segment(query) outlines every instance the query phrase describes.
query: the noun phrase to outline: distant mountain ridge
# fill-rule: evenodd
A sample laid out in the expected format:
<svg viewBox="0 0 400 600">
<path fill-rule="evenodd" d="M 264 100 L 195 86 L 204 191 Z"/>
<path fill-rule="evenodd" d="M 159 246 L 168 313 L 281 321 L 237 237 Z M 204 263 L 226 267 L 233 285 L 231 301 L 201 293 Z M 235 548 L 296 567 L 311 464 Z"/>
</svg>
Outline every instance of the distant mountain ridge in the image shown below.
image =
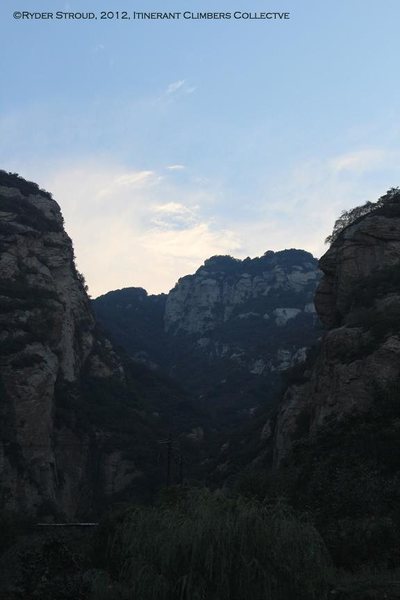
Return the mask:
<svg viewBox="0 0 400 600">
<path fill-rule="evenodd" d="M 148 295 L 142 288 L 128 288 L 107 293 L 92 302 L 98 320 L 109 333 L 115 342 L 121 344 L 133 358 L 159 368 L 174 378 L 196 398 L 199 405 L 217 415 L 217 422 L 237 420 L 244 417 L 242 413 L 253 409 L 273 396 L 279 384 L 281 372 L 304 358 L 306 348 L 315 342 L 319 334 L 313 301 L 314 292 L 320 277 L 316 259 L 307 251 L 291 249 L 278 252 L 269 251 L 259 258 L 239 260 L 229 256 L 213 256 L 193 274 L 182 277 L 168 295 Z"/>
</svg>

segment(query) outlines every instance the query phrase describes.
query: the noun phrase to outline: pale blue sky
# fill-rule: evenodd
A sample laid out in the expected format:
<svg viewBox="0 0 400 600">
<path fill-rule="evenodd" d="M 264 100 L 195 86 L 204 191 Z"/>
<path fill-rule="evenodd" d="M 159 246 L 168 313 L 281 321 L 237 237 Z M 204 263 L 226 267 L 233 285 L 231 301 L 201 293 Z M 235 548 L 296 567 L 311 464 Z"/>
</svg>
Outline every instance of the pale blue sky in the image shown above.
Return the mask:
<svg viewBox="0 0 400 600">
<path fill-rule="evenodd" d="M 341 210 L 377 197 L 400 182 L 400 103 L 398 25 L 400 18 L 400 1 L 340 0 L 259 0 L 208 2 L 204 0 L 107 0 L 3 0 L 0 10 L 1 68 L 0 115 L 0 166 L 34 180 L 53 193 L 62 207 L 69 233 L 74 240 L 79 268 L 85 273 L 93 295 L 118 287 L 141 285 L 151 291 L 167 291 L 180 276 L 192 271 L 210 254 L 229 253 L 240 257 L 259 255 L 271 248 L 302 247 L 319 256 L 324 250 L 323 241 Z M 291 11 L 289 22 L 244 21 L 24 21 L 12 20 L 13 10 L 50 11 L 94 11 L 108 10 L 219 11 Z"/>
</svg>

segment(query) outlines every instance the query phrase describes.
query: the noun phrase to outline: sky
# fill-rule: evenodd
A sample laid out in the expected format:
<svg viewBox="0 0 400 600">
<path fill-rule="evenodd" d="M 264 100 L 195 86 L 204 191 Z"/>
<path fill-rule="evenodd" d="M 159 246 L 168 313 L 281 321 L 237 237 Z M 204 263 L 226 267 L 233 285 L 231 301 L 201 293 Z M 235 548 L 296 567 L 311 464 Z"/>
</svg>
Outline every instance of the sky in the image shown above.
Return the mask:
<svg viewBox="0 0 400 600">
<path fill-rule="evenodd" d="M 398 26 L 400 15 L 400 1 L 391 0 L 249 0 L 68 0 L 2 0 L 0 8 L 0 167 L 34 181 L 53 194 L 62 209 L 68 233 L 73 240 L 78 268 L 85 275 L 92 297 L 116 288 L 142 286 L 150 293 L 168 292 L 181 276 L 194 272 L 210 255 L 228 254 L 241 258 L 258 256 L 271 249 L 304 248 L 319 257 L 327 250 L 324 241 L 341 211 L 379 198 L 388 188 L 400 185 L 400 100 Z M 290 12 L 289 20 L 102 20 L 99 13 L 105 11 L 235 12 Z M 14 10 L 37 12 L 93 12 L 100 18 L 89 20 L 13 19 Z"/>
</svg>

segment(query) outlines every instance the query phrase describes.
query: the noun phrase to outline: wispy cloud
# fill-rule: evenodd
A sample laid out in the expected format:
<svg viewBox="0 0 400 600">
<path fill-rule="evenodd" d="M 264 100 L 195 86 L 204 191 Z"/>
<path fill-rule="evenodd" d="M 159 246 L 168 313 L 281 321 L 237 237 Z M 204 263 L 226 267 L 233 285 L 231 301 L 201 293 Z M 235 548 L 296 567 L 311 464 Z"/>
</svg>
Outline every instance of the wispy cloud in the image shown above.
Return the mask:
<svg viewBox="0 0 400 600">
<path fill-rule="evenodd" d="M 166 88 L 162 93 L 156 100 L 156 104 L 164 102 L 168 104 L 178 99 L 192 94 L 196 91 L 196 87 L 188 82 L 187 80 L 183 79 L 169 83 Z"/>
<path fill-rule="evenodd" d="M 156 170 L 142 171 L 131 171 L 119 165 L 82 162 L 77 166 L 62 167 L 39 178 L 39 183 L 53 192 L 63 211 L 67 230 L 73 240 L 79 269 L 85 274 L 91 294 L 95 296 L 110 290 L 130 286 L 142 286 L 152 293 L 170 290 L 180 276 L 195 271 L 205 259 L 214 254 L 236 253 L 241 247 L 241 234 L 211 219 L 205 214 L 203 207 L 213 201 L 212 194 L 195 183 L 176 186 L 172 177 L 160 178 Z"/>
<path fill-rule="evenodd" d="M 345 171 L 361 173 L 367 170 L 375 168 L 380 166 L 389 158 L 389 154 L 387 150 L 379 148 L 370 148 L 368 149 L 363 149 L 349 153 L 347 153 L 334 157 L 330 162 L 333 170 L 337 172 Z"/>
<path fill-rule="evenodd" d="M 107 184 L 96 192 L 96 197 L 99 198 L 112 196 L 117 192 L 118 188 L 137 189 L 142 189 L 156 184 L 160 177 L 157 176 L 154 171 L 145 170 L 143 171 L 137 171 L 125 173 L 122 174 L 110 179 Z"/>
<path fill-rule="evenodd" d="M 172 202 L 168 202 L 168 203 L 154 206 L 152 210 L 157 213 L 168 214 L 181 214 L 192 213 L 193 211 L 189 208 L 180 203 Z"/>
<path fill-rule="evenodd" d="M 165 93 L 168 96 L 175 94 L 178 92 L 186 94 L 191 94 L 196 91 L 196 87 L 190 84 L 186 80 L 182 79 L 184 80 L 180 80 L 170 83 L 167 87 Z"/>
<path fill-rule="evenodd" d="M 172 171 L 177 171 L 186 169 L 185 168 L 185 166 L 181 164 L 172 164 L 174 165 L 169 165 L 165 168 Z"/>
<path fill-rule="evenodd" d="M 140 171 L 123 174 L 115 179 L 115 184 L 126 186 L 130 186 L 140 184 L 147 182 L 155 175 L 153 171 L 146 170 L 144 171 Z"/>
<path fill-rule="evenodd" d="M 242 223 L 243 232 L 246 243 L 245 251 L 251 255 L 259 252 L 263 246 L 276 250 L 288 247 L 304 248 L 318 257 L 326 251 L 324 240 L 331 232 L 335 221 L 342 211 L 369 201 L 374 202 L 389 188 L 400 184 L 400 155 L 389 148 L 370 148 L 332 156 L 313 158 L 299 162 L 285 173 L 279 173 L 274 179 L 270 177 L 265 182 L 254 213 L 249 220 Z"/>
<path fill-rule="evenodd" d="M 206 172 L 196 172 L 193 166 L 183 178 L 174 176 L 177 165 L 159 160 L 162 166 L 144 169 L 125 166 L 109 158 L 89 161 L 81 158 L 76 164 L 57 166 L 44 160 L 24 165 L 19 158 L 9 163 L 9 168 L 35 180 L 43 187 L 51 191 L 63 210 L 68 232 L 74 241 L 79 268 L 85 275 L 94 296 L 112 289 L 130 286 L 143 286 L 151 292 L 168 291 L 180 276 L 195 271 L 205 259 L 214 254 L 232 254 L 240 257 L 261 255 L 268 249 L 277 250 L 290 247 L 304 248 L 319 257 L 326 249 L 322 240 L 331 232 L 335 220 L 342 210 L 370 201 L 374 201 L 389 188 L 400 183 L 400 156 L 389 146 L 354 151 L 299 161 L 285 171 L 269 172 L 264 176 L 256 172 L 245 190 L 235 188 L 235 179 L 218 179 Z"/>
<path fill-rule="evenodd" d="M 168 203 L 157 205 L 152 208 L 152 212 L 156 215 L 151 220 L 155 226 L 164 230 L 168 230 L 183 229 L 187 228 L 200 220 L 199 212 L 199 207 L 197 206 L 190 207 L 177 202 L 168 202 Z"/>
<path fill-rule="evenodd" d="M 153 253 L 158 253 L 166 259 L 179 259 L 181 264 L 185 262 L 186 272 L 191 272 L 199 267 L 205 258 L 217 254 L 235 253 L 241 249 L 241 240 L 237 233 L 227 229 L 221 229 L 213 230 L 209 223 L 199 223 L 191 227 L 180 230 L 152 231 L 147 233 L 142 239 L 143 246 Z M 180 276 L 186 274 L 181 271 Z"/>
<path fill-rule="evenodd" d="M 168 85 L 165 93 L 168 95 L 174 94 L 175 93 L 185 85 L 185 80 L 179 80 L 174 82 L 173 82 Z"/>
</svg>

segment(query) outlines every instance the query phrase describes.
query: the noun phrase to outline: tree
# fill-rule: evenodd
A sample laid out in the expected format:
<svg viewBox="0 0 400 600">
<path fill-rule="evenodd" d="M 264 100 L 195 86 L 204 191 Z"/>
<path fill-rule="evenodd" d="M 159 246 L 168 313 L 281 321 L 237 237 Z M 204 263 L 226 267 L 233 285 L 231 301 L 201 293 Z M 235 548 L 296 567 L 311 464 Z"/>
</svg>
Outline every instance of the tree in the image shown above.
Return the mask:
<svg viewBox="0 0 400 600">
<path fill-rule="evenodd" d="M 400 203 L 400 187 L 393 187 L 388 190 L 386 194 L 379 198 L 375 203 L 368 201 L 363 205 L 354 208 L 347 211 L 342 211 L 341 215 L 335 222 L 332 233 L 326 238 L 325 243 L 330 244 L 336 241 L 341 233 L 348 227 L 364 216 L 368 214 L 374 213 L 383 207 L 389 204 Z"/>
</svg>

